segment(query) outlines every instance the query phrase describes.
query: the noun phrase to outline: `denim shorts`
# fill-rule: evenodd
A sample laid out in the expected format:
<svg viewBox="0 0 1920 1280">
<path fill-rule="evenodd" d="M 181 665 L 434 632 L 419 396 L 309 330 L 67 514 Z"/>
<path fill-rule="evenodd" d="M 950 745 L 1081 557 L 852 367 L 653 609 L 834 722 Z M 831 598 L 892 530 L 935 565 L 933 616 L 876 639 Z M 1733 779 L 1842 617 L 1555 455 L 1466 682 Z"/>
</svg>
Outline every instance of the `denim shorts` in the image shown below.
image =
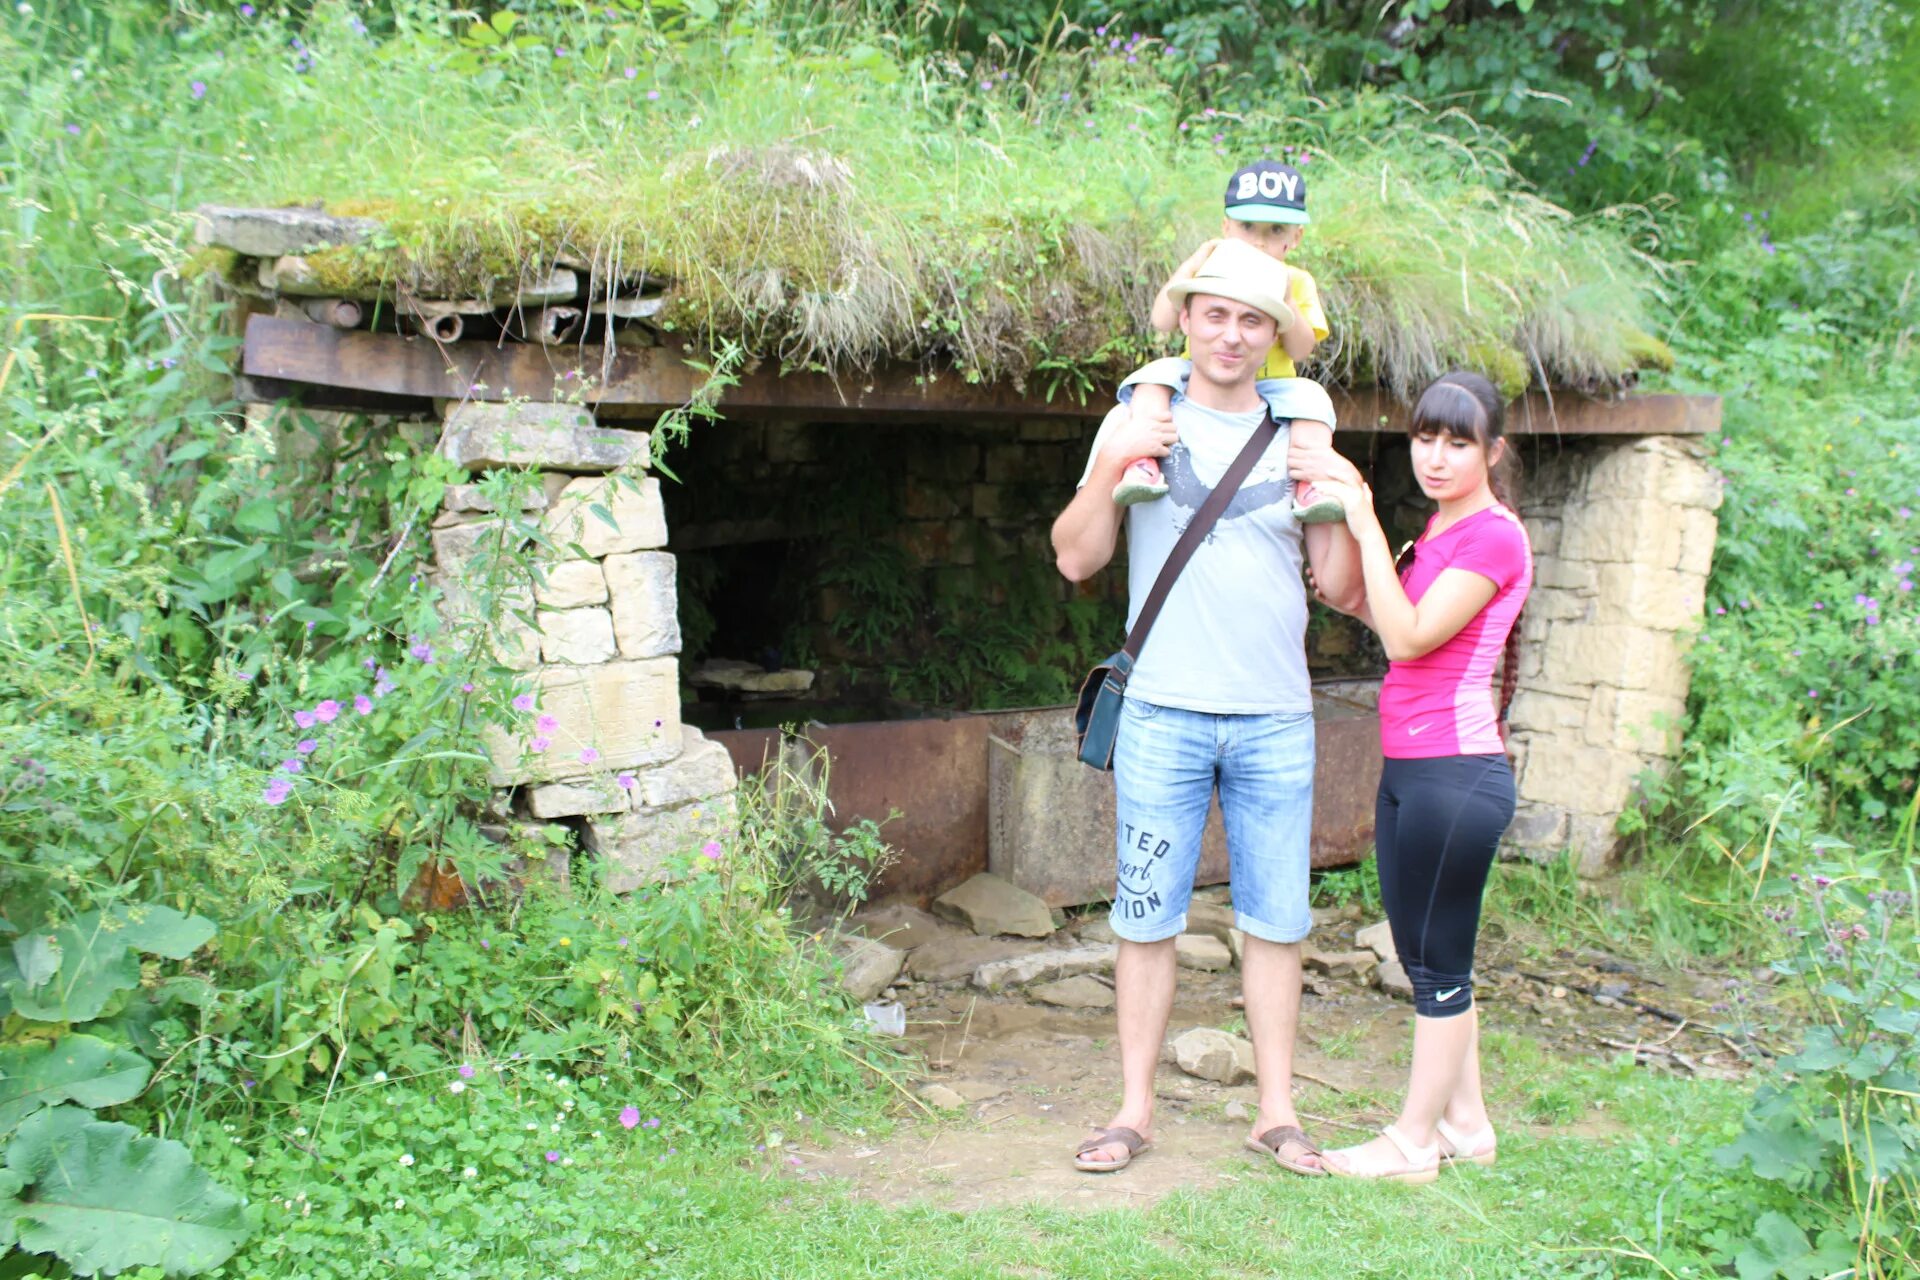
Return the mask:
<svg viewBox="0 0 1920 1280">
<path fill-rule="evenodd" d="M 1125 700 L 1114 755 L 1117 807 L 1117 887 L 1110 919 L 1115 934 L 1129 942 L 1156 942 L 1183 933 L 1209 810 L 1217 786 L 1226 830 L 1236 927 L 1248 935 L 1277 943 L 1298 942 L 1310 933 L 1309 874 L 1315 739 L 1312 712 L 1234 715 L 1204 713 L 1162 706 L 1130 696 Z"/>
</svg>

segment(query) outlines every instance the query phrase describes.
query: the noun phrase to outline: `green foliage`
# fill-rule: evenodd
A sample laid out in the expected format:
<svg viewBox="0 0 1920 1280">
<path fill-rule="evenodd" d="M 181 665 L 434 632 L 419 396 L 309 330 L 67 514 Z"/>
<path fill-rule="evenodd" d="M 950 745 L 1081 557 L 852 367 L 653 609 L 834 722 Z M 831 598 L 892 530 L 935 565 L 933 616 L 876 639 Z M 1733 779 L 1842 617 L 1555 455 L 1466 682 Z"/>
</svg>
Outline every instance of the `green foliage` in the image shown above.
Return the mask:
<svg viewBox="0 0 1920 1280">
<path fill-rule="evenodd" d="M 240 1199 L 213 1181 L 178 1142 L 141 1136 L 129 1125 L 97 1121 L 82 1107 L 61 1107 L 40 1111 L 21 1125 L 8 1147 L 0 1199 L 0 1242 L 31 1252 L 56 1254 L 78 1275 L 112 1274 L 150 1264 L 174 1274 L 195 1274 L 223 1264 L 251 1234 L 257 1214 L 248 1213 Z"/>
<path fill-rule="evenodd" d="M 1795 1051 L 1779 1056 L 1757 1094 L 1742 1136 L 1719 1153 L 1728 1164 L 1745 1164 L 1776 1189 L 1735 1259 L 1741 1277 L 1824 1276 L 1849 1267 L 1862 1277 L 1908 1275 L 1920 1265 L 1914 1242 L 1920 1239 L 1920 970 L 1914 966 L 1920 918 L 1910 866 L 1899 890 L 1884 879 L 1856 874 L 1837 880 L 1818 872 L 1772 883 L 1767 914 L 1789 938 L 1790 951 L 1772 967 L 1800 987 L 1811 1017 Z M 1904 859 L 1913 858 L 1910 817 Z"/>
</svg>

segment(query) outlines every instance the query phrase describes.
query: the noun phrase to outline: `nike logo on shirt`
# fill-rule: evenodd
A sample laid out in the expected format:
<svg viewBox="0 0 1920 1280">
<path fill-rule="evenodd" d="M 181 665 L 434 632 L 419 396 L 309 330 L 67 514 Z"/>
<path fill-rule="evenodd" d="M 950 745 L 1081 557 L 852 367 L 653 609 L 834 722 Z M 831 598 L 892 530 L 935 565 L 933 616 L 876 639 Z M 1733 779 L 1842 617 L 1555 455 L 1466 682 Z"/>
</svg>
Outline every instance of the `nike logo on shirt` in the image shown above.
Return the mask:
<svg viewBox="0 0 1920 1280">
<path fill-rule="evenodd" d="M 1459 994 L 1463 987 L 1457 986 L 1446 991 L 1436 993 L 1436 1002 L 1444 1002 Z"/>
<path fill-rule="evenodd" d="M 1432 726 L 1429 724 L 1416 727 L 1410 727 L 1408 730 L 1408 736 L 1416 736 L 1422 732 L 1427 728 Z"/>
</svg>

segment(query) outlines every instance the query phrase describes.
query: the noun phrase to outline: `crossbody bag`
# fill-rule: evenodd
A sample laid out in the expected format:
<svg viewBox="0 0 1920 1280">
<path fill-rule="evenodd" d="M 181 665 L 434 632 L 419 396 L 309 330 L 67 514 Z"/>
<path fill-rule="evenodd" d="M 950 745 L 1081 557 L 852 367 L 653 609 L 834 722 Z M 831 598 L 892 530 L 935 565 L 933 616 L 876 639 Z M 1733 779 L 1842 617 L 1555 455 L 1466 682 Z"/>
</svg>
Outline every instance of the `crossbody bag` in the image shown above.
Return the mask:
<svg viewBox="0 0 1920 1280">
<path fill-rule="evenodd" d="M 1075 716 L 1079 760 L 1095 769 L 1110 770 L 1127 684 L 1148 633 L 1180 572 L 1225 510 L 1260 457 L 1278 433 L 1279 425 L 1268 411 L 1172 549 L 1120 650 L 1092 669 L 1079 690 Z"/>
</svg>

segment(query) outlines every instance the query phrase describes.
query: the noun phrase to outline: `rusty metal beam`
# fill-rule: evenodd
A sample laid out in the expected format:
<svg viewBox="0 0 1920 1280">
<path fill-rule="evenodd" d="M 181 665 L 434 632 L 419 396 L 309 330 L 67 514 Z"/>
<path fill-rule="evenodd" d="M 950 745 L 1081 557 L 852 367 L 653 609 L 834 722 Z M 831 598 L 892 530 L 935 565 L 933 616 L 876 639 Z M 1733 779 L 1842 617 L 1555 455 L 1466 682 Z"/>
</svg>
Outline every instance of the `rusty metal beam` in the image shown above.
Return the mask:
<svg viewBox="0 0 1920 1280">
<path fill-rule="evenodd" d="M 429 338 L 337 329 L 258 313 L 247 320 L 242 373 L 260 386 L 301 383 L 311 404 L 326 403 L 341 391 L 420 400 L 447 398 L 551 400 L 583 395 L 606 417 L 651 417 L 690 401 L 704 378 L 674 348 L 616 347 L 610 358 L 599 344 L 544 347 L 537 344 L 480 342 L 437 343 Z M 787 416 L 852 420 L 907 416 L 949 419 L 1064 417 L 1092 421 L 1106 413 L 1105 400 L 1085 405 L 1018 392 L 1009 386 L 969 384 L 957 374 L 904 365 L 843 377 L 762 368 L 743 375 L 720 399 L 721 412 L 743 417 Z M 1517 434 L 1702 434 L 1719 429 L 1719 398 L 1650 393 L 1608 402 L 1533 391 L 1514 403 L 1509 429 Z M 1398 431 L 1404 429 L 1407 408 L 1379 389 L 1334 390 L 1342 431 Z"/>
</svg>

